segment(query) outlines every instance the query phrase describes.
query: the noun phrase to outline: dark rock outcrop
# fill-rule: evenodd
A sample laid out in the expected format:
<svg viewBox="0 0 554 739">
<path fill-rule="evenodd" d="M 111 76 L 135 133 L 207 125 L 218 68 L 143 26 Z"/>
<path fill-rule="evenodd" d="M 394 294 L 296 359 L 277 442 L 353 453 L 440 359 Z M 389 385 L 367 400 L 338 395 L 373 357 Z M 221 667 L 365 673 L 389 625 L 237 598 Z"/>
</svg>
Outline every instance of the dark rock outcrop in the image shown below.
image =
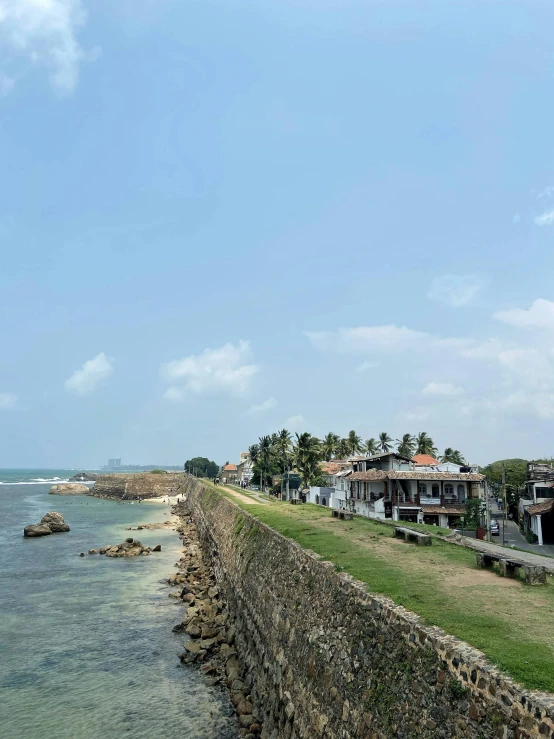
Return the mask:
<svg viewBox="0 0 554 739">
<path fill-rule="evenodd" d="M 55 512 L 48 512 L 41 520 L 41 524 L 45 524 L 49 526 L 53 534 L 54 533 L 66 532 L 70 531 L 69 525 L 65 521 L 61 513 Z"/>
<path fill-rule="evenodd" d="M 29 525 L 24 528 L 24 537 L 35 537 L 48 535 L 54 533 L 68 532 L 70 529 L 69 525 L 65 522 L 61 513 L 51 511 L 44 515 L 39 524 Z"/>
<path fill-rule="evenodd" d="M 29 525 L 24 528 L 24 537 L 36 537 L 48 535 L 52 534 L 52 529 L 46 524 L 36 524 L 34 525 Z"/>
<path fill-rule="evenodd" d="M 132 538 L 127 538 L 124 542 L 116 545 L 111 545 L 99 548 L 98 550 L 94 549 L 89 550 L 89 554 L 104 554 L 108 557 L 130 557 L 142 555 L 149 555 L 152 551 L 156 552 L 161 551 L 161 545 L 157 545 L 153 548 L 143 546 L 140 541 Z"/>
</svg>

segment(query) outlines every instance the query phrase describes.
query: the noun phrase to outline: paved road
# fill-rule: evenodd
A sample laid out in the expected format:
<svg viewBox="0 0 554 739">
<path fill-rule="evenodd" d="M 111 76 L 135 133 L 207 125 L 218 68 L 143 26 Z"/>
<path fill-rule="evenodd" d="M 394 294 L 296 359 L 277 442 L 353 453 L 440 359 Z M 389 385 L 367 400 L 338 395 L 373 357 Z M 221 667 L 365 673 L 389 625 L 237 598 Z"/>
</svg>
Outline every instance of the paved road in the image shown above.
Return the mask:
<svg viewBox="0 0 554 739">
<path fill-rule="evenodd" d="M 506 531 L 504 541 L 506 546 L 510 547 L 514 546 L 529 552 L 554 557 L 554 545 L 544 545 L 540 546 L 535 544 L 530 544 L 521 533 L 517 524 L 513 521 L 508 520 L 506 523 Z M 502 545 L 503 541 L 503 522 L 502 518 L 498 516 L 493 516 L 498 519 L 500 534 L 498 537 L 493 537 L 494 543 Z"/>
</svg>

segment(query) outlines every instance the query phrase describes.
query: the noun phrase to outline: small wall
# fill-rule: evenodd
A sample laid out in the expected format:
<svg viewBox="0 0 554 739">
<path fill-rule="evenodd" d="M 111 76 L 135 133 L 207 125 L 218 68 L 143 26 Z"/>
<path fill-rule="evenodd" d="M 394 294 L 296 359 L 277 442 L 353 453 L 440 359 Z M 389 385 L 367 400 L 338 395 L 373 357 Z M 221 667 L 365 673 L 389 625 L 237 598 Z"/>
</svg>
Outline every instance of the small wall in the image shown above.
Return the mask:
<svg viewBox="0 0 554 739">
<path fill-rule="evenodd" d="M 252 693 L 265 712 L 262 738 L 284 739 L 366 739 L 415 738 L 524 739 L 554 736 L 554 696 L 522 690 L 485 660 L 483 654 L 437 628 L 425 626 L 417 616 L 386 598 L 366 592 L 366 587 L 264 525 L 213 490 L 191 478 L 187 481 L 188 499 L 202 542 L 235 620 L 237 649 L 253 683 Z"/>
</svg>

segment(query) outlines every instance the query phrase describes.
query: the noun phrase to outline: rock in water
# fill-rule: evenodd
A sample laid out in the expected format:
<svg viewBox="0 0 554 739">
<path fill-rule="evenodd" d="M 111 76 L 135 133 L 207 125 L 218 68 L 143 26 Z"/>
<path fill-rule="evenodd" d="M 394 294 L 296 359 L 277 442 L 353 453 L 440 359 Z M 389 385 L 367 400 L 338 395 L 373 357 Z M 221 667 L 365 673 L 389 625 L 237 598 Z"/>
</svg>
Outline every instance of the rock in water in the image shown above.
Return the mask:
<svg viewBox="0 0 554 739">
<path fill-rule="evenodd" d="M 24 528 L 24 537 L 34 537 L 43 536 L 47 535 L 52 534 L 52 530 L 49 525 L 40 523 L 42 524 L 29 525 Z"/>
<path fill-rule="evenodd" d="M 55 512 L 48 512 L 41 520 L 41 524 L 45 524 L 48 525 L 52 533 L 66 532 L 70 531 L 69 525 L 65 522 L 63 517 L 61 513 Z"/>
<path fill-rule="evenodd" d="M 89 487 L 83 484 L 73 483 L 62 483 L 51 486 L 49 493 L 55 495 L 82 495 L 91 493 Z"/>
</svg>

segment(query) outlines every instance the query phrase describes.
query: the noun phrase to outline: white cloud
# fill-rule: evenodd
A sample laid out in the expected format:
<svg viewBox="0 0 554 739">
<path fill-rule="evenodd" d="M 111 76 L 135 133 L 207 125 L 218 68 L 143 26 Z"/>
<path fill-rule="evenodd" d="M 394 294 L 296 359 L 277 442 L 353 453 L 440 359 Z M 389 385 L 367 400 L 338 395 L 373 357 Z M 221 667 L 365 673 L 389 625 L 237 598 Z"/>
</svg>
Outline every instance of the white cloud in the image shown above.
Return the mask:
<svg viewBox="0 0 554 739">
<path fill-rule="evenodd" d="M 536 299 L 528 310 L 520 309 L 513 309 L 505 311 L 500 311 L 494 314 L 495 319 L 512 326 L 523 328 L 550 329 L 554 329 L 554 302 L 544 299 Z"/>
<path fill-rule="evenodd" d="M 479 346 L 480 342 L 471 339 L 459 338 L 441 338 L 428 333 L 393 325 L 381 325 L 350 328 L 341 328 L 336 331 L 306 332 L 306 335 L 314 348 L 320 351 L 342 354 L 375 355 L 386 354 L 399 354 L 407 352 L 416 352 L 437 348 L 458 351 L 471 351 Z"/>
<path fill-rule="evenodd" d="M 517 224 L 520 222 L 521 218 L 520 213 L 518 212 L 514 214 L 512 218 L 512 222 L 513 224 Z"/>
<path fill-rule="evenodd" d="M 8 409 L 14 407 L 17 401 L 17 396 L 12 393 L 0 393 L 0 410 Z"/>
<path fill-rule="evenodd" d="M 247 412 L 249 414 L 255 414 L 264 412 L 276 406 L 276 399 L 272 397 L 259 404 L 250 407 Z"/>
<path fill-rule="evenodd" d="M 552 186 L 547 186 L 541 191 L 537 193 L 537 198 L 552 197 L 554 194 L 554 187 Z"/>
<path fill-rule="evenodd" d="M 464 393 L 464 388 L 448 383 L 429 382 L 422 390 L 423 395 L 430 396 L 440 396 L 444 397 L 449 396 L 458 396 Z"/>
<path fill-rule="evenodd" d="M 294 415 L 289 418 L 285 421 L 284 428 L 293 431 L 298 431 L 305 426 L 305 418 L 301 415 Z"/>
<path fill-rule="evenodd" d="M 218 349 L 205 349 L 200 355 L 191 355 L 183 359 L 171 361 L 161 368 L 162 377 L 171 385 L 163 396 L 170 400 L 182 400 L 190 393 L 199 395 L 209 393 L 225 392 L 235 396 L 241 396 L 246 394 L 250 388 L 252 378 L 260 370 L 257 365 L 249 363 L 251 356 L 250 342 L 240 340 L 236 346 L 229 342 Z"/>
<path fill-rule="evenodd" d="M 477 275 L 464 275 L 446 274 L 435 278 L 432 282 L 429 290 L 427 294 L 428 298 L 435 302 L 443 303 L 453 307 L 459 307 L 469 304 L 485 283 L 483 279 Z"/>
<path fill-rule="evenodd" d="M 3 64 L 23 70 L 30 66 L 43 67 L 47 70 L 51 84 L 59 93 L 66 94 L 72 92 L 78 82 L 79 66 L 85 55 L 77 39 L 77 33 L 84 24 L 86 17 L 81 0 L 0 0 L 0 38 L 1 60 Z M 11 83 L 9 87 L 13 86 L 13 75 L 5 75 Z"/>
<path fill-rule="evenodd" d="M 94 358 L 85 362 L 80 369 L 76 370 L 72 375 L 65 383 L 65 387 L 68 392 L 79 395 L 85 395 L 93 391 L 100 382 L 112 374 L 113 370 L 112 360 L 105 355 L 102 351 Z"/>
<path fill-rule="evenodd" d="M 554 209 L 550 209 L 537 216 L 533 219 L 535 224 L 539 226 L 550 226 L 554 221 Z"/>
</svg>

